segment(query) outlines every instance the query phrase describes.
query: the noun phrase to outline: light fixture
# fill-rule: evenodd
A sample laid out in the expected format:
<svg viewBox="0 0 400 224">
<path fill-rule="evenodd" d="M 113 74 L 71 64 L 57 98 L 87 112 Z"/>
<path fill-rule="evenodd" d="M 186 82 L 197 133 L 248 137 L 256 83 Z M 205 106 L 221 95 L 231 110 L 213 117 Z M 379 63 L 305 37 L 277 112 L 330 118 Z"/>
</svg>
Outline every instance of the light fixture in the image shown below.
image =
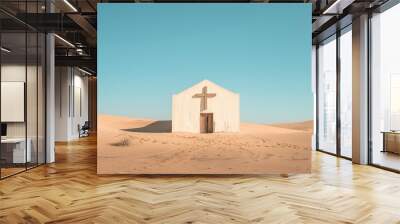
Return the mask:
<svg viewBox="0 0 400 224">
<path fill-rule="evenodd" d="M 73 48 L 75 48 L 75 45 L 65 39 L 60 36 L 56 34 L 53 35 L 68 45 Z"/>
<path fill-rule="evenodd" d="M 346 8 L 354 2 L 356 0 L 337 0 L 327 8 L 322 14 L 326 15 L 329 14 L 342 14 L 344 9 Z"/>
<path fill-rule="evenodd" d="M 332 9 L 335 9 L 333 8 L 337 7 L 337 5 L 340 1 L 341 0 L 336 0 L 335 2 L 326 9 L 324 10 L 322 14 L 327 14 L 331 13 Z"/>
<path fill-rule="evenodd" d="M 78 67 L 77 67 L 79 71 L 80 71 L 90 76 L 94 75 L 93 74 L 85 70 Z"/>
<path fill-rule="evenodd" d="M 82 48 L 76 48 L 76 51 L 78 55 L 85 55 L 85 54 Z"/>
<path fill-rule="evenodd" d="M 0 47 L 1 51 L 3 51 L 7 53 L 10 53 L 12 51 L 4 47 L 1 47 L 1 49 Z"/>
<path fill-rule="evenodd" d="M 78 12 L 78 10 L 67 0 L 63 0 L 65 4 L 69 6 L 74 12 Z"/>
</svg>

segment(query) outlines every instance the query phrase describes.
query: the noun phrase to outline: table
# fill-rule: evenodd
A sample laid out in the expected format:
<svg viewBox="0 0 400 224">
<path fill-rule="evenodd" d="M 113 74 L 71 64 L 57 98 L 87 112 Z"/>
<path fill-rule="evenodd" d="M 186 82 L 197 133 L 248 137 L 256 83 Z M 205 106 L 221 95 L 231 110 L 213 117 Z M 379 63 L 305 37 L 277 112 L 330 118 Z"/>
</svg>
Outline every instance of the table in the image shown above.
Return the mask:
<svg viewBox="0 0 400 224">
<path fill-rule="evenodd" d="M 400 131 L 384 131 L 380 133 L 384 134 L 383 135 L 383 148 L 382 152 L 389 152 L 393 153 L 400 154 Z"/>
<path fill-rule="evenodd" d="M 1 139 L 1 151 L 2 159 L 5 159 L 7 163 L 11 163 L 18 164 L 22 163 L 31 162 L 31 156 L 32 158 L 31 149 L 32 142 L 30 138 L 24 139 L 26 138 L 4 138 L 6 139 Z M 26 140 L 28 144 L 27 143 L 26 152 L 25 149 L 25 140 Z"/>
</svg>

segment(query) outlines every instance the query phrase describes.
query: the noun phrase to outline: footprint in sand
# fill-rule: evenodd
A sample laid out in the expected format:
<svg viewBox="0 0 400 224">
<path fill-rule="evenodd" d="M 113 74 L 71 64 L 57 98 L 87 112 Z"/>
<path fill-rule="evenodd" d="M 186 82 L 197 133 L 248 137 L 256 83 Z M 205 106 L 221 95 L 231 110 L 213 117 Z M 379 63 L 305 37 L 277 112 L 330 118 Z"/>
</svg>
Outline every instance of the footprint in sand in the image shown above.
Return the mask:
<svg viewBox="0 0 400 224">
<path fill-rule="evenodd" d="M 125 138 L 122 139 L 117 142 L 113 143 L 112 143 L 109 145 L 121 147 L 125 147 L 130 145 L 130 143 L 129 139 Z"/>
<path fill-rule="evenodd" d="M 272 154 L 268 154 L 264 156 L 263 159 L 268 159 L 274 156 Z"/>
</svg>

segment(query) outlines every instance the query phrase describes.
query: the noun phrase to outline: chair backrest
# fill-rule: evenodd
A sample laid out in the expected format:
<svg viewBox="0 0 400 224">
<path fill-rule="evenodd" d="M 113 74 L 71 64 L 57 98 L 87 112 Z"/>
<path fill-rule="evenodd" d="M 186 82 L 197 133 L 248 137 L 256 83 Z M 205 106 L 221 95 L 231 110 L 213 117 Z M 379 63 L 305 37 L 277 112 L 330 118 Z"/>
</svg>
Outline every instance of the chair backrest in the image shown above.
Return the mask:
<svg viewBox="0 0 400 224">
<path fill-rule="evenodd" d="M 85 121 L 84 126 L 83 124 L 82 128 L 88 128 L 86 129 L 90 128 L 90 124 L 89 121 Z"/>
</svg>

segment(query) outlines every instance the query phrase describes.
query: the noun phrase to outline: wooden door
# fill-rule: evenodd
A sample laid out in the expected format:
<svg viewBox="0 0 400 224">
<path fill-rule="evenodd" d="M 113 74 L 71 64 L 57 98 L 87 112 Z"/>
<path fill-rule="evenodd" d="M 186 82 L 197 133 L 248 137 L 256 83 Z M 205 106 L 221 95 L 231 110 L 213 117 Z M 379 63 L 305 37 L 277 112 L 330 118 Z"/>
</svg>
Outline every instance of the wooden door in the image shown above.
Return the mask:
<svg viewBox="0 0 400 224">
<path fill-rule="evenodd" d="M 209 114 L 207 114 L 207 133 L 213 133 L 213 114 L 211 113 Z"/>
<path fill-rule="evenodd" d="M 200 133 L 213 133 L 213 114 L 211 113 L 201 113 L 200 116 Z"/>
<path fill-rule="evenodd" d="M 200 133 L 207 133 L 207 114 L 201 113 L 200 116 Z"/>
</svg>

